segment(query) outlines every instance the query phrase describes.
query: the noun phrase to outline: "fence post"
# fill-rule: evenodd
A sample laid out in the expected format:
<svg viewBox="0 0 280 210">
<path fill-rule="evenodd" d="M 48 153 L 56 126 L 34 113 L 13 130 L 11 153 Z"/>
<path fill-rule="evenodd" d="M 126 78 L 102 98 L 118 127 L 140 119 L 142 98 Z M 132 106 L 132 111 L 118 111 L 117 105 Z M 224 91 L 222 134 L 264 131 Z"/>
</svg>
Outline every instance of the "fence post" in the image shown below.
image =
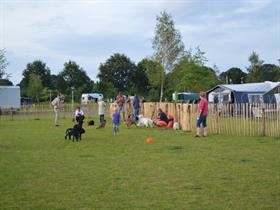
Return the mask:
<svg viewBox="0 0 280 210">
<path fill-rule="evenodd" d="M 13 111 L 13 107 L 11 107 L 11 119 L 13 122 L 13 116 L 14 112 Z"/>
<path fill-rule="evenodd" d="M 191 106 L 192 105 L 188 104 L 188 110 L 187 108 L 188 112 L 188 131 L 191 131 Z"/>
<path fill-rule="evenodd" d="M 265 120 L 266 116 L 265 112 L 265 108 L 262 108 L 263 115 L 262 120 L 263 121 L 262 126 L 262 136 L 265 136 L 266 134 L 266 129 Z"/>
</svg>

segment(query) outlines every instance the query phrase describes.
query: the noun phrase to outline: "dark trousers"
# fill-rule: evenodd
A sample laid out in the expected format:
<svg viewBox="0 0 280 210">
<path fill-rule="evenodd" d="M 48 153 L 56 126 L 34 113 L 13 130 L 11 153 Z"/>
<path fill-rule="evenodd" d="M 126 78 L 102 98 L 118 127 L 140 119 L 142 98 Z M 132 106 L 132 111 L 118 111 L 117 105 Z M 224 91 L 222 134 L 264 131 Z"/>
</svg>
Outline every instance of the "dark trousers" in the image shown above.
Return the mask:
<svg viewBox="0 0 280 210">
<path fill-rule="evenodd" d="M 100 115 L 99 114 L 100 120 L 100 124 L 104 124 L 105 122 L 104 114 Z"/>
</svg>

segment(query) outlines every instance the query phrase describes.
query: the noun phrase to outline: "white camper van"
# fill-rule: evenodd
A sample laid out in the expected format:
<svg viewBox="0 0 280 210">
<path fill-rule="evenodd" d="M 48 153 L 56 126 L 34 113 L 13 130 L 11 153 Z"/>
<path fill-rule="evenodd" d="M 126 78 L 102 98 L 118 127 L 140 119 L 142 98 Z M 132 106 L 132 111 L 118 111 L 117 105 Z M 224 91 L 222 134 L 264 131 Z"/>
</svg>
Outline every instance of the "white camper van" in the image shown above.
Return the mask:
<svg viewBox="0 0 280 210">
<path fill-rule="evenodd" d="M 88 104 L 96 102 L 100 99 L 103 99 L 103 94 L 99 93 L 84 93 L 86 94 L 82 94 L 81 99 L 81 104 Z"/>
<path fill-rule="evenodd" d="M 0 108 L 3 109 L 13 108 L 14 109 L 20 109 L 20 87 L 16 86 L 0 86 Z"/>
</svg>

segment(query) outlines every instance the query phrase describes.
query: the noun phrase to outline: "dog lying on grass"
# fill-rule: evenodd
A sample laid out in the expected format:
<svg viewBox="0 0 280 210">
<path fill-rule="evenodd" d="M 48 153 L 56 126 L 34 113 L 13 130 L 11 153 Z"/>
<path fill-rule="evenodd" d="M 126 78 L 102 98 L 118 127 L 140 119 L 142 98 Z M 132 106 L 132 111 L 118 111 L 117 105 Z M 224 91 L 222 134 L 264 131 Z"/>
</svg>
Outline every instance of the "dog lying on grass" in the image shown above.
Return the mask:
<svg viewBox="0 0 280 210">
<path fill-rule="evenodd" d="M 153 127 L 154 123 L 153 122 L 150 118 L 147 118 L 142 115 L 138 115 L 138 119 L 139 119 L 137 123 L 137 126 L 140 127 Z"/>
</svg>

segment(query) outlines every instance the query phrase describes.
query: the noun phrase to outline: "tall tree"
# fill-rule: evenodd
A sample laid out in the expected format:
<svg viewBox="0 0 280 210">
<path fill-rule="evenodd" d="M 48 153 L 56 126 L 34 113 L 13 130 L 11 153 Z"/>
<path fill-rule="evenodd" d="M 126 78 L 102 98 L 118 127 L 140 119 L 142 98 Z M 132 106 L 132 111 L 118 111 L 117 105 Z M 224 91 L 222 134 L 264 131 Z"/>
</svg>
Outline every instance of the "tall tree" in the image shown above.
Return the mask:
<svg viewBox="0 0 280 210">
<path fill-rule="evenodd" d="M 169 15 L 166 11 L 162 11 L 156 18 L 157 21 L 155 29 L 155 35 L 152 42 L 154 51 L 154 56 L 156 61 L 161 65 L 163 70 L 161 75 L 160 92 L 160 100 L 162 102 L 165 77 L 165 74 L 171 71 L 176 63 L 178 62 L 179 58 L 183 55 L 184 49 L 184 45 L 181 39 L 181 36 L 179 31 L 175 29 L 174 22 L 170 14 Z"/>
<path fill-rule="evenodd" d="M 113 86 L 117 91 L 121 91 L 125 93 L 130 94 L 133 89 L 137 73 L 137 68 L 136 66 L 126 55 L 117 53 L 113 55 L 108 59 L 107 59 L 105 63 L 101 63 L 99 67 L 99 72 L 98 77 L 100 81 L 100 83 L 111 83 Z M 105 87 L 104 84 L 103 87 Z M 142 78 L 137 78 L 140 79 Z"/>
<path fill-rule="evenodd" d="M 53 89 L 53 83 L 52 85 L 51 75 L 49 67 L 46 66 L 46 64 L 39 60 L 37 60 L 35 61 L 27 64 L 26 69 L 22 72 L 23 77 L 20 83 L 21 90 L 22 94 L 23 95 L 27 96 L 27 89 L 29 85 L 30 79 L 31 79 L 30 75 L 33 74 L 37 75 L 38 77 L 41 81 L 43 86 L 48 88 Z"/>
<path fill-rule="evenodd" d="M 245 81 L 250 82 L 261 82 L 260 73 L 260 68 L 264 62 L 264 61 L 260 59 L 258 54 L 254 51 L 253 51 L 249 57 L 248 59 L 250 63 L 250 65 L 247 69 L 248 71 L 247 80 Z"/>
<path fill-rule="evenodd" d="M 93 87 L 93 83 L 85 71 L 74 61 L 67 61 L 69 62 L 64 63 L 64 67 L 63 71 L 58 74 L 57 79 L 57 87 L 59 91 L 69 95 L 70 95 L 72 90 L 72 86 L 74 88 L 74 92 L 75 98 L 76 99 L 80 98 L 81 94 L 87 92 L 91 92 Z"/>
<path fill-rule="evenodd" d="M 29 83 L 27 89 L 28 96 L 32 98 L 36 98 L 37 102 L 39 102 L 39 99 L 43 89 L 44 89 L 42 82 L 39 77 L 38 75 L 34 74 L 30 74 L 29 77 Z"/>
<path fill-rule="evenodd" d="M 222 72 L 219 76 L 220 80 L 224 81 L 222 82 L 224 83 L 228 83 L 239 84 L 243 83 L 246 79 L 247 74 L 244 72 L 239 68 L 234 67 L 227 70 L 228 71 Z"/>
<path fill-rule="evenodd" d="M 218 83 L 218 79 L 216 75 L 214 70 L 208 67 L 198 65 L 198 64 L 191 62 L 190 64 L 189 59 L 185 58 L 180 61 L 175 67 L 173 71 L 169 74 L 168 73 L 167 82 L 167 92 L 169 93 L 168 97 L 170 97 L 172 92 L 176 91 L 175 90 L 179 92 L 183 91 L 192 92 L 198 92 L 202 90 L 206 91 Z"/>
<path fill-rule="evenodd" d="M 6 70 L 7 67 L 9 63 L 8 62 L 5 55 L 6 52 L 5 49 L 0 49 L 0 79 L 1 79 L 6 75 L 7 75 L 5 70 Z"/>
</svg>

